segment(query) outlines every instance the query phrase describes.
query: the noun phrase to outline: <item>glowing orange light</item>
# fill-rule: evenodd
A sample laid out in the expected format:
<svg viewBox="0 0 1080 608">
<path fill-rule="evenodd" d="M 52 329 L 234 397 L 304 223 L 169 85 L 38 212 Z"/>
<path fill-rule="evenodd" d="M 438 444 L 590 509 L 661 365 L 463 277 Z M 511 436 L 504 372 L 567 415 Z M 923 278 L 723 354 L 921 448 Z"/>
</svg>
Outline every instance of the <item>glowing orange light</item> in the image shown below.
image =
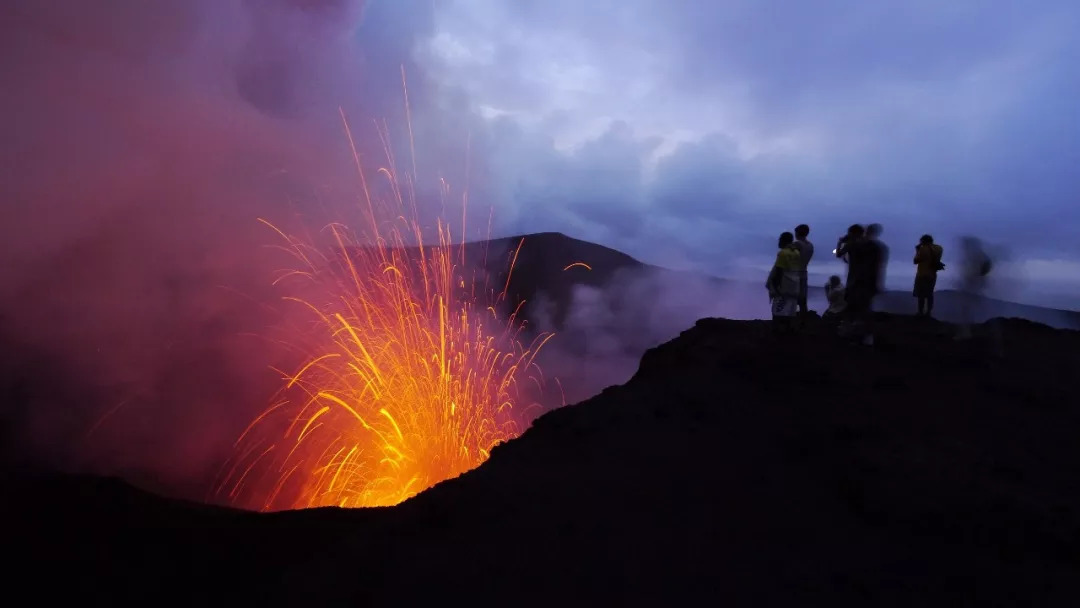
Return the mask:
<svg viewBox="0 0 1080 608">
<path fill-rule="evenodd" d="M 566 271 L 572 268 L 577 267 L 581 267 L 587 270 L 591 271 L 593 269 L 589 265 L 584 262 L 579 261 L 570 264 L 564 267 L 563 271 Z"/>
<path fill-rule="evenodd" d="M 424 243 L 410 184 L 402 184 L 392 167 L 378 170 L 394 194 L 387 200 L 373 200 L 354 145 L 352 145 L 366 204 L 367 239 L 355 238 L 341 224 L 326 227 L 338 251 L 329 254 L 272 226 L 299 263 L 277 281 L 301 281 L 303 285 L 284 299 L 303 308 L 314 322 L 306 361 L 295 373 L 285 373 L 280 397 L 244 430 L 217 489 L 235 504 L 265 510 L 326 506 L 362 507 L 394 505 L 439 482 L 479 466 L 497 443 L 516 437 L 537 412 L 538 405 L 519 403 L 525 382 L 543 383 L 534 358 L 552 334 L 542 334 L 527 345 L 519 340 L 522 327 L 513 313 L 504 319 L 497 310 L 506 287 L 477 307 L 474 282 L 463 277 L 466 248 L 453 245 L 449 226 L 439 220 L 435 245 Z M 347 120 L 342 115 L 350 145 L 354 144 Z M 314 296 L 295 295 L 309 289 Z"/>
</svg>

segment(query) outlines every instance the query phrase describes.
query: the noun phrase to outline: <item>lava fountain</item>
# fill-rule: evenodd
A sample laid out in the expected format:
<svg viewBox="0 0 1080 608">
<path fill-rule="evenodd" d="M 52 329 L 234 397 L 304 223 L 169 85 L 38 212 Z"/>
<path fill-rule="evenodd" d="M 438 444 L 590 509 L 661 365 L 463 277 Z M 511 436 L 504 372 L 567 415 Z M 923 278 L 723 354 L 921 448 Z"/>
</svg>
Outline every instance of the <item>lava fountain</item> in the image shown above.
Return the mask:
<svg viewBox="0 0 1080 608">
<path fill-rule="evenodd" d="M 365 507 L 395 505 L 441 481 L 481 465 L 494 445 L 518 436 L 541 406 L 523 397 L 544 382 L 534 358 L 552 334 L 542 334 L 527 344 L 521 338 L 522 324 L 516 319 L 517 311 L 500 313 L 521 241 L 508 264 L 506 281 L 498 288 L 467 274 L 465 238 L 454 244 L 447 222 L 438 220 L 433 244 L 424 242 L 411 180 L 399 180 L 388 148 L 389 167 L 377 170 L 391 195 L 373 197 L 354 145 L 353 148 L 363 193 L 360 206 L 367 223 L 366 233 L 354 234 L 338 223 L 325 228 L 334 247 L 326 252 L 269 224 L 298 263 L 275 280 L 279 286 L 291 286 L 283 300 L 301 310 L 311 321 L 300 340 L 306 361 L 294 372 L 284 374 L 280 393 L 239 437 L 234 455 L 223 469 L 217 491 L 234 504 L 264 511 L 324 506 Z M 348 123 L 342 113 L 346 136 L 353 143 Z"/>
</svg>

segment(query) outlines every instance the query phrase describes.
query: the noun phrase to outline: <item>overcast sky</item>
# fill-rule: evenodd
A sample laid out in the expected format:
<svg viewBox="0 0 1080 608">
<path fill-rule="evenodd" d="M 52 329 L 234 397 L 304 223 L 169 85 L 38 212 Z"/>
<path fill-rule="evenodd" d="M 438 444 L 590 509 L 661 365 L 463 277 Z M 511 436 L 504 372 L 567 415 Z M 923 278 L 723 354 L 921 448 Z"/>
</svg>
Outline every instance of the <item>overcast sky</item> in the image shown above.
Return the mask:
<svg viewBox="0 0 1080 608">
<path fill-rule="evenodd" d="M 1070 294 L 1080 308 L 1080 203 L 1080 105 L 1080 4 L 1069 0 L 724 0 L 173 0 L 15 1 L 3 5 L 0 110 L 17 118 L 5 140 L 0 228 L 15 257 L 54 255 L 77 239 L 116 242 L 137 231 L 181 261 L 193 259 L 185 250 L 227 245 L 237 256 L 266 238 L 252 217 L 283 218 L 282 200 L 308 208 L 314 192 L 345 192 L 357 183 L 337 110 L 342 107 L 357 127 L 361 157 L 370 168 L 384 161 L 381 140 L 365 126 L 385 120 L 400 168 L 409 166 L 401 71 L 406 71 L 422 191 L 430 193 L 441 177 L 471 193 L 471 225 L 486 230 L 491 209 L 493 236 L 552 229 L 623 250 L 648 262 L 758 280 L 771 262 L 777 234 L 805 221 L 820 252 L 813 269 L 822 274 L 842 271 L 825 257 L 850 223 L 881 222 L 894 252 L 893 286 L 906 286 L 912 271 L 908 255 L 921 233 L 932 233 L 946 248 L 946 263 L 959 235 L 973 233 L 994 244 L 1045 293 Z"/>
<path fill-rule="evenodd" d="M 556 230 L 623 249 L 642 258 L 724 274 L 765 263 L 779 232 L 806 221 L 825 254 L 849 223 L 879 221 L 903 266 L 894 275 L 910 273 L 906 255 L 921 234 L 929 231 L 948 249 L 958 235 L 971 232 L 1003 247 L 1041 279 L 1080 274 L 1080 243 L 1073 228 L 1080 223 L 1080 105 L 1079 4 L 1066 0 L 898 0 L 734 1 L 650 0 L 449 0 L 436 3 L 432 33 L 417 43 L 420 63 L 441 86 L 460 90 L 482 121 L 489 163 L 490 202 L 496 206 L 501 230 Z"/>
</svg>

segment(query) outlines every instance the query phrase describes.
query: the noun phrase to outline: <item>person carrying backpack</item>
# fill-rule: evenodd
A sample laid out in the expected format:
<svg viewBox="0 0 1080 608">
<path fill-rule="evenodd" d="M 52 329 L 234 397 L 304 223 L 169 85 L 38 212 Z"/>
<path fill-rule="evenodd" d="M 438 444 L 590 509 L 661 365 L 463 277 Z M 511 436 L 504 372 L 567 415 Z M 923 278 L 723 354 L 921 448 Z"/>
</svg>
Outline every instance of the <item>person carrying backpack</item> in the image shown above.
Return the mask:
<svg viewBox="0 0 1080 608">
<path fill-rule="evenodd" d="M 938 272 L 946 268 L 942 263 L 943 247 L 934 243 L 932 235 L 926 234 L 920 238 L 920 242 L 916 246 L 916 250 L 913 262 L 917 266 L 913 292 L 913 296 L 917 298 L 917 316 L 929 318 L 932 314 L 934 303 L 934 295 Z"/>
</svg>

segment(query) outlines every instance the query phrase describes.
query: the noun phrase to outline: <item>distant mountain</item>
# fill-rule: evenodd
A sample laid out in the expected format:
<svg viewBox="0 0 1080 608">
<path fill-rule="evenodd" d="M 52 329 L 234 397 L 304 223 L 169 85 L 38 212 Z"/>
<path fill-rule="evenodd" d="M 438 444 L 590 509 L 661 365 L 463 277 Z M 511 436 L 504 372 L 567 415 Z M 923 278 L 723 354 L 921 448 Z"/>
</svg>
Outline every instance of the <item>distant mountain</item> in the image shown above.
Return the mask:
<svg viewBox="0 0 1080 608">
<path fill-rule="evenodd" d="M 1023 304 L 987 297 L 980 297 L 976 300 L 972 315 L 976 321 L 982 322 L 992 318 L 1020 318 L 1058 328 L 1080 330 L 1080 311 L 1069 311 Z M 955 290 L 948 289 L 936 292 L 934 315 L 938 319 L 950 322 L 959 322 L 962 318 L 962 301 L 965 295 Z M 889 291 L 878 299 L 877 308 L 886 312 L 902 314 L 913 314 L 917 302 L 910 292 Z"/>
<path fill-rule="evenodd" d="M 621 280 L 644 275 L 663 278 L 663 282 L 676 292 L 662 295 L 666 298 L 685 297 L 702 297 L 701 293 L 678 293 L 679 284 L 693 284 L 697 292 L 714 286 L 716 293 L 704 296 L 717 303 L 718 311 L 703 310 L 702 316 L 722 316 L 732 318 L 763 318 L 768 314 L 763 287 L 758 282 L 738 281 L 667 269 L 641 262 L 617 250 L 557 233 L 546 232 L 475 242 L 466 245 L 469 259 L 483 261 L 488 272 L 504 279 L 508 259 L 524 238 L 507 293 L 511 301 L 526 300 L 526 317 L 536 310 L 527 303 L 534 302 L 539 294 L 544 294 L 553 306 L 556 326 L 561 328 L 569 311 L 575 286 L 606 288 Z M 1068 311 L 1022 304 L 986 297 L 978 297 L 972 313 L 976 321 L 981 322 L 996 317 L 1025 319 L 1058 328 L 1080 329 L 1080 311 Z M 961 294 L 953 290 L 940 290 L 936 296 L 935 317 L 942 321 L 957 322 L 962 321 Z M 916 303 L 910 292 L 890 291 L 878 298 L 876 308 L 881 311 L 897 314 L 914 314 Z M 811 309 L 826 309 L 824 288 L 812 285 L 810 289 Z M 759 314 L 754 314 L 747 302 L 760 302 Z M 576 262 L 585 262 L 592 270 L 581 267 L 564 268 Z"/>
</svg>

